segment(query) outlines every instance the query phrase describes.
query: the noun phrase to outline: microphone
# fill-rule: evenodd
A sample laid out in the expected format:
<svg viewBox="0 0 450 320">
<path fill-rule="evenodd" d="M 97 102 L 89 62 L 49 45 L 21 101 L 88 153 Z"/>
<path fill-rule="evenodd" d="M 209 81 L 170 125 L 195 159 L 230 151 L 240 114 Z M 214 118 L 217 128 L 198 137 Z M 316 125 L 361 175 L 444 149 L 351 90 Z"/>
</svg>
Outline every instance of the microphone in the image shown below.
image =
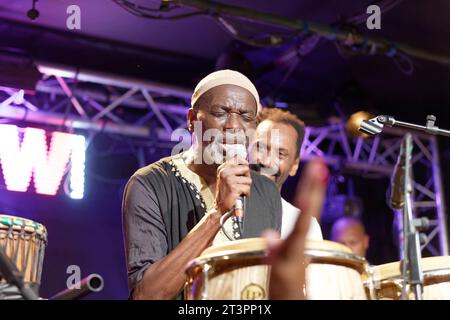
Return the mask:
<svg viewBox="0 0 450 320">
<path fill-rule="evenodd" d="M 359 131 L 363 132 L 370 135 L 375 135 L 380 133 L 383 131 L 384 125 L 393 126 L 396 122 L 394 118 L 390 116 L 385 115 L 381 115 L 374 118 L 367 120 L 363 120 L 360 124 Z"/>
<path fill-rule="evenodd" d="M 383 129 L 383 124 L 378 121 L 377 117 L 375 118 L 361 121 L 359 129 L 359 131 L 363 132 L 370 135 L 375 135 L 381 133 Z"/>
<path fill-rule="evenodd" d="M 238 232 L 239 236 L 242 236 L 244 226 L 245 206 L 246 200 L 246 196 L 241 195 L 237 198 L 234 206 L 232 210 L 232 216 L 234 216 L 238 224 L 239 228 Z M 247 158 L 247 147 L 243 144 L 226 144 L 225 146 L 226 158 L 229 159 L 235 156 L 245 159 Z"/>
<path fill-rule="evenodd" d="M 399 209 L 403 208 L 404 204 L 404 178 L 405 172 L 406 150 L 406 145 L 404 141 L 403 141 L 400 149 L 400 153 L 396 164 L 394 168 L 394 172 L 391 178 L 391 186 L 390 207 L 393 209 Z"/>
<path fill-rule="evenodd" d="M 235 207 L 234 205 L 233 215 L 235 216 L 241 232 L 243 231 L 244 210 L 244 208 L 245 196 L 241 196 L 236 199 Z"/>
</svg>

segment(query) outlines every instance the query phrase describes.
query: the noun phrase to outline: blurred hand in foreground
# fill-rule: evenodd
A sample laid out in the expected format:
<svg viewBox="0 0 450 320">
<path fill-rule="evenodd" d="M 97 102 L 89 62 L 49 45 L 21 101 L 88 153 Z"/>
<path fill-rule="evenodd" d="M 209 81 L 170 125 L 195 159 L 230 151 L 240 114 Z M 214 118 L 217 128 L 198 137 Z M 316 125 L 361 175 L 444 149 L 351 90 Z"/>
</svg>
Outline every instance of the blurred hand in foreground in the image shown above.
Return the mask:
<svg viewBox="0 0 450 320">
<path fill-rule="evenodd" d="M 291 234 L 283 241 L 279 240 L 279 235 L 276 231 L 270 230 L 264 232 L 263 236 L 267 241 L 269 252 L 266 262 L 272 266 L 271 269 L 269 289 L 269 299 L 274 300 L 299 300 L 305 298 L 305 261 L 304 257 L 305 241 L 309 228 L 310 221 L 312 216 L 319 218 L 325 198 L 329 175 L 329 171 L 325 163 L 322 159 L 313 159 L 305 167 L 297 189 L 296 200 L 296 205 L 301 209 L 301 213 L 298 218 Z"/>
</svg>

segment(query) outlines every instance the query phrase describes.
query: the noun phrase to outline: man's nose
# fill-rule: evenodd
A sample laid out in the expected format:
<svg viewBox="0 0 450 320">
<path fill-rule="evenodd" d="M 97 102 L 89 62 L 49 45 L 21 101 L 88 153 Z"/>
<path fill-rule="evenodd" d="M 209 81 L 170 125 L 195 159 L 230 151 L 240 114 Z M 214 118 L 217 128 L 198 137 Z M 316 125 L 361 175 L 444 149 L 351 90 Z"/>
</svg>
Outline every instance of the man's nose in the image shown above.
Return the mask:
<svg viewBox="0 0 450 320">
<path fill-rule="evenodd" d="M 257 162 L 261 167 L 266 168 L 271 168 L 273 164 L 271 163 L 269 155 L 265 157 L 258 153 Z"/>
<path fill-rule="evenodd" d="M 243 129 L 242 120 L 241 122 L 241 117 L 239 114 L 234 112 L 230 112 L 229 114 L 228 112 L 227 118 L 225 122 L 224 127 L 225 130 L 238 131 Z"/>
</svg>

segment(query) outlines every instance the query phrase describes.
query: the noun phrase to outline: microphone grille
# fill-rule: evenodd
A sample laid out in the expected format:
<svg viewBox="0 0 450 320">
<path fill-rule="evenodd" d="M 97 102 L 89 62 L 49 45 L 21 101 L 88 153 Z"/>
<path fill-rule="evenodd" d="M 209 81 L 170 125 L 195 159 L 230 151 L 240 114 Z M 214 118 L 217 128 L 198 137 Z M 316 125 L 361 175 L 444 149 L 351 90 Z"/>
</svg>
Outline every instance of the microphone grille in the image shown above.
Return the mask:
<svg viewBox="0 0 450 320">
<path fill-rule="evenodd" d="M 229 145 L 225 145 L 226 151 L 226 158 L 229 159 L 235 157 L 233 156 L 237 156 L 243 159 L 246 159 L 247 157 L 247 149 L 245 145 L 241 144 L 227 144 Z"/>
</svg>

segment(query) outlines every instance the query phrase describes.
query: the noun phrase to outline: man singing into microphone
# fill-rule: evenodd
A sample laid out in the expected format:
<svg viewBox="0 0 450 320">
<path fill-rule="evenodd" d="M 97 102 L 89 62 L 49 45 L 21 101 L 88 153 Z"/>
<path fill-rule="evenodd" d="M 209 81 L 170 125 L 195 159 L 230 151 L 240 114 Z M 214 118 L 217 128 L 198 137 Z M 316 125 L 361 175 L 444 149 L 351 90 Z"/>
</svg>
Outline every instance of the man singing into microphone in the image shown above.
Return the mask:
<svg viewBox="0 0 450 320">
<path fill-rule="evenodd" d="M 242 138 L 250 130 L 254 130 L 256 126 L 256 117 L 259 105 L 259 97 L 256 89 L 249 79 L 237 72 L 229 70 L 222 70 L 209 75 L 199 82 L 195 89 L 188 114 L 188 128 L 192 133 L 192 145 L 189 150 L 171 157 L 164 158 L 137 171 L 130 179 L 125 190 L 123 206 L 123 217 L 130 295 L 131 299 L 173 299 L 181 294 L 186 278 L 184 271 L 187 263 L 200 255 L 202 251 L 212 244 L 227 240 L 220 227 L 220 218 L 234 207 L 239 197 L 246 196 L 246 207 L 242 237 L 258 237 L 266 229 L 281 230 L 281 199 L 275 184 L 267 178 L 249 170 L 249 163 L 241 156 L 228 157 L 225 162 L 216 161 L 223 151 L 244 149 L 232 145 L 246 143 Z M 227 219 L 224 228 L 233 234 L 232 219 Z M 212 128 L 217 133 L 208 139 L 203 139 Z M 223 138 L 231 135 L 233 142 Z M 195 130 L 201 123 L 201 130 Z"/>
</svg>

